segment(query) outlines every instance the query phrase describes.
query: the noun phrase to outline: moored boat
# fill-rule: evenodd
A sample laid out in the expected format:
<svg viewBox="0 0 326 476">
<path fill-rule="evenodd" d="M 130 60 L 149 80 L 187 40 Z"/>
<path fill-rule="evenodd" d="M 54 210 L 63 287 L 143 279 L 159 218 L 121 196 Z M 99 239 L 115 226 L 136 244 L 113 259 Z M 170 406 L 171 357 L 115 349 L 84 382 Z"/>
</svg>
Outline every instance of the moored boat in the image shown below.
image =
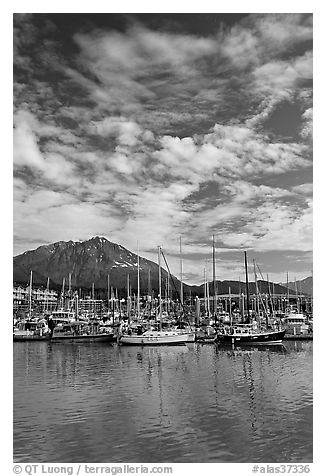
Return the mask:
<svg viewBox="0 0 326 476">
<path fill-rule="evenodd" d="M 127 329 L 120 327 L 117 340 L 119 344 L 126 345 L 176 345 L 188 343 L 194 334 L 187 332 L 183 332 L 183 329 L 162 329 L 162 310 L 161 277 L 161 249 L 159 245 L 158 249 L 159 281 L 159 322 L 155 325 L 147 329 L 140 325 L 134 328 L 130 325 Z M 138 317 L 140 316 L 139 309 L 139 290 L 137 299 Z M 139 288 L 139 258 L 138 260 L 138 290 Z"/>
<path fill-rule="evenodd" d="M 244 252 L 245 258 L 246 289 L 247 295 L 247 323 L 241 324 L 236 324 L 232 325 L 232 321 L 229 326 L 223 326 L 217 330 L 216 342 L 221 344 L 242 345 L 254 344 L 257 345 L 262 344 L 266 345 L 271 344 L 281 344 L 284 338 L 286 330 L 281 328 L 280 324 L 276 324 L 272 327 L 268 325 L 268 321 L 266 321 L 266 326 L 264 327 L 258 326 L 256 321 L 252 321 L 249 305 L 250 300 L 249 291 L 247 257 L 246 251 Z M 255 272 L 255 279 L 257 284 L 256 276 Z"/>
<path fill-rule="evenodd" d="M 216 338 L 216 342 L 226 344 L 237 345 L 241 344 L 250 345 L 254 344 L 257 345 L 262 344 L 266 345 L 271 344 L 281 344 L 285 334 L 285 330 L 259 330 L 251 324 L 238 324 L 231 327 L 226 327 L 218 331 Z"/>
<path fill-rule="evenodd" d="M 100 329 L 98 325 L 91 325 L 82 321 L 73 322 L 58 324 L 53 330 L 50 337 L 51 342 L 77 341 L 106 342 L 112 342 L 116 339 L 113 331 Z"/>
<path fill-rule="evenodd" d="M 175 330 L 146 330 L 139 334 L 133 333 L 129 334 L 122 334 L 118 339 L 118 343 L 126 345 L 176 345 L 185 344 L 190 341 L 188 339 L 188 334 L 181 334 Z"/>
<path fill-rule="evenodd" d="M 211 326 L 204 326 L 202 327 L 197 329 L 196 334 L 196 339 L 195 337 L 196 342 L 201 343 L 209 343 L 207 344 L 215 343 L 216 335 L 215 329 Z"/>
<path fill-rule="evenodd" d="M 28 321 L 23 321 L 19 323 L 14 327 L 13 334 L 13 341 L 44 341 L 50 339 L 50 331 L 45 320 L 34 321 L 26 320 Z"/>
</svg>

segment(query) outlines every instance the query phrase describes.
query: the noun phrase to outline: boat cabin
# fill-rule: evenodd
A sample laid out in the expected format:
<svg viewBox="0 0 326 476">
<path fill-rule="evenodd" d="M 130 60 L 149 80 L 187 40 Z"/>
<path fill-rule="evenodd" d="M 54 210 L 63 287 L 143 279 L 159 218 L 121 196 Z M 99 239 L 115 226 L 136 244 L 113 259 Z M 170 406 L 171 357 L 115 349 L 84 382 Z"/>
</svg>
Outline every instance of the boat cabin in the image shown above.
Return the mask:
<svg viewBox="0 0 326 476">
<path fill-rule="evenodd" d="M 98 330 L 98 326 L 90 325 L 82 321 L 75 321 L 67 323 L 60 323 L 54 328 L 53 333 L 53 337 L 66 336 L 89 335 L 95 334 Z"/>
<path fill-rule="evenodd" d="M 305 315 L 301 313 L 297 313 L 293 312 L 294 313 L 289 313 L 284 319 L 284 323 L 286 327 L 288 335 L 289 334 L 307 334 L 312 332 L 312 327 L 309 323 Z"/>
<path fill-rule="evenodd" d="M 50 318 L 54 323 L 55 324 L 66 322 L 69 322 L 77 320 L 76 319 L 75 313 L 73 311 L 65 310 L 56 310 L 58 311 L 53 311 L 50 317 Z"/>
<path fill-rule="evenodd" d="M 14 333 L 16 336 L 31 335 L 37 335 L 41 336 L 48 332 L 49 329 L 45 320 L 36 321 L 32 321 L 26 320 L 28 321 L 22 321 L 17 323 L 17 324 L 14 328 Z"/>
</svg>

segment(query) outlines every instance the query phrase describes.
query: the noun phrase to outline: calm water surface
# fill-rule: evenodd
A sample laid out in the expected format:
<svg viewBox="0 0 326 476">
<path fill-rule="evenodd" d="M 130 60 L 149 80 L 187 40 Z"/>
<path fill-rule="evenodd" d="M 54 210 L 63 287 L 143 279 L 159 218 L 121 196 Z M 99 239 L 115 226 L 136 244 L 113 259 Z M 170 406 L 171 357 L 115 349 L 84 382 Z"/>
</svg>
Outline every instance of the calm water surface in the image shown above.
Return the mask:
<svg viewBox="0 0 326 476">
<path fill-rule="evenodd" d="M 280 348 L 236 350 L 223 349 L 213 345 L 189 344 L 185 346 L 152 348 L 148 347 L 120 347 L 108 344 L 25 342 L 14 344 L 14 462 L 113 463 L 124 462 L 312 462 L 312 342 L 290 342 Z"/>
</svg>

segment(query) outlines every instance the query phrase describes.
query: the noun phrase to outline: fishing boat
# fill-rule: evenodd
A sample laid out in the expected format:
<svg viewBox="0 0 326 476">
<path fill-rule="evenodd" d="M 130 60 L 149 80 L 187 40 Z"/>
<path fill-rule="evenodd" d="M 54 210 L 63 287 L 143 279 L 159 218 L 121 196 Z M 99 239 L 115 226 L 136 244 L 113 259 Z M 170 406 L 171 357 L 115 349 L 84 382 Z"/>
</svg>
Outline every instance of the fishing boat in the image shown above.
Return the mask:
<svg viewBox="0 0 326 476">
<path fill-rule="evenodd" d="M 293 306 L 289 306 L 291 307 L 286 311 L 283 321 L 286 329 L 286 337 L 303 337 L 307 337 L 312 338 L 313 330 L 312 322 L 311 324 L 304 313 L 300 312 L 297 312 Z"/>
<path fill-rule="evenodd" d="M 66 323 L 76 321 L 76 315 L 74 311 L 65 309 L 57 309 L 59 310 L 54 310 L 49 317 L 55 324 L 64 323 Z"/>
<path fill-rule="evenodd" d="M 256 328 L 251 324 L 238 324 L 231 327 L 226 327 L 218 331 L 216 339 L 216 342 L 220 343 L 236 345 L 243 344 L 253 344 L 257 345 L 262 344 L 266 345 L 269 344 L 275 344 L 279 343 L 281 344 L 285 334 L 285 330 L 260 330 Z"/>
<path fill-rule="evenodd" d="M 207 344 L 215 343 L 216 335 L 215 329 L 211 326 L 202 326 L 196 330 L 196 339 L 195 337 L 196 342 L 201 343 L 209 343 Z"/>
<path fill-rule="evenodd" d="M 217 331 L 216 342 L 220 344 L 242 345 L 250 345 L 254 344 L 257 345 L 262 344 L 266 345 L 271 344 L 281 344 L 285 334 L 285 329 L 282 329 L 279 324 L 274 326 L 274 328 L 269 328 L 267 324 L 265 328 L 258 325 L 256 321 L 252 319 L 249 307 L 250 298 L 249 293 L 247 258 L 247 255 L 245 251 L 245 265 L 246 281 L 247 303 L 247 323 L 232 325 L 232 321 L 230 326 L 221 326 Z"/>
<path fill-rule="evenodd" d="M 86 323 L 83 321 L 71 321 L 73 322 L 62 323 L 58 324 L 53 330 L 50 337 L 51 342 L 73 342 L 77 341 L 106 342 L 112 342 L 115 340 L 115 336 L 113 330 L 111 329 L 100 327 L 98 325 Z"/>
<path fill-rule="evenodd" d="M 50 332 L 48 327 L 46 321 L 42 319 L 43 320 L 33 321 L 27 320 L 17 323 L 13 330 L 13 341 L 45 341 L 50 339 Z"/>
<path fill-rule="evenodd" d="M 159 322 L 155 325 L 151 325 L 149 329 L 144 328 L 142 325 L 136 326 L 130 326 L 126 329 L 121 325 L 118 335 L 117 343 L 124 345 L 142 345 L 140 346 L 149 345 L 176 345 L 185 344 L 190 341 L 188 333 L 181 333 L 176 329 L 162 329 L 162 301 L 161 278 L 161 248 L 159 245 L 158 250 L 159 282 Z M 138 268 L 138 297 L 137 301 L 138 317 L 140 312 L 139 305 L 139 253 L 137 262 Z"/>
</svg>

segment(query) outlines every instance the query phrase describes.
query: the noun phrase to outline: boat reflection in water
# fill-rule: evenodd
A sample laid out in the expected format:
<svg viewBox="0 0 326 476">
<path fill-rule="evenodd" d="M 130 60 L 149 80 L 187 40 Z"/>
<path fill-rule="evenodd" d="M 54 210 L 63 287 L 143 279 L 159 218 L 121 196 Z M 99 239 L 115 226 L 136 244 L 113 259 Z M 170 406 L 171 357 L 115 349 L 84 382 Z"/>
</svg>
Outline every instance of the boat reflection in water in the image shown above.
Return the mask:
<svg viewBox="0 0 326 476">
<path fill-rule="evenodd" d="M 284 353 L 288 352 L 286 347 L 283 343 L 267 344 L 249 344 L 249 343 L 244 346 L 245 345 L 239 345 L 235 344 L 231 347 L 233 352 L 234 351 L 247 352 L 254 351 L 273 352 L 280 353 Z M 226 350 L 230 350 L 230 345 L 229 347 L 225 347 L 225 345 L 217 344 L 217 346 L 216 346 L 218 350 L 224 349 Z"/>
</svg>

